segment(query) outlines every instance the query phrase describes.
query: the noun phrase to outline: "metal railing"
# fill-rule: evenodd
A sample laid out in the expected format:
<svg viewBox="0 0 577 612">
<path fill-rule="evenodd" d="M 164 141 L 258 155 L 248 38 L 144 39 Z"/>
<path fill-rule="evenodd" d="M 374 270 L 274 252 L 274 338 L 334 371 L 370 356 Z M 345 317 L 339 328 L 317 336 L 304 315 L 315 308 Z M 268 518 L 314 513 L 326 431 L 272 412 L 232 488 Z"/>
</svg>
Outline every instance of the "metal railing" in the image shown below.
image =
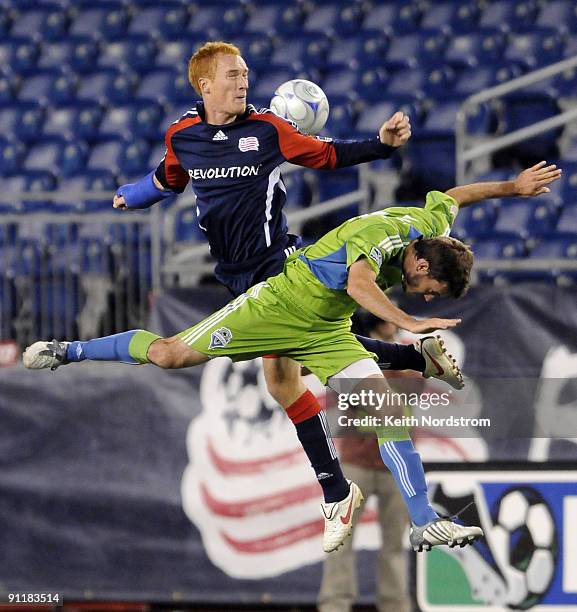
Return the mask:
<svg viewBox="0 0 577 612">
<path fill-rule="evenodd" d="M 153 262 L 152 248 L 154 229 L 149 213 L 124 214 L 112 212 L 108 213 L 49 213 L 3 214 L 0 218 L 2 237 L 0 250 L 0 338 L 14 338 L 21 347 L 39 338 L 77 338 L 84 339 L 144 325 L 148 311 L 148 298 L 152 288 Z M 30 201 L 30 193 L 22 198 Z"/>
<path fill-rule="evenodd" d="M 476 106 L 547 79 L 568 70 L 577 69 L 577 55 L 568 59 L 556 63 L 472 95 L 465 100 L 458 111 L 456 119 L 456 172 L 457 184 L 461 185 L 471 182 L 468 168 L 473 161 L 545 132 L 562 126 L 577 120 L 577 107 L 571 108 L 555 116 L 537 122 L 505 135 L 493 138 L 488 138 L 486 142 L 478 143 L 478 138 L 473 139 L 468 135 L 466 126 L 467 112 Z"/>
</svg>

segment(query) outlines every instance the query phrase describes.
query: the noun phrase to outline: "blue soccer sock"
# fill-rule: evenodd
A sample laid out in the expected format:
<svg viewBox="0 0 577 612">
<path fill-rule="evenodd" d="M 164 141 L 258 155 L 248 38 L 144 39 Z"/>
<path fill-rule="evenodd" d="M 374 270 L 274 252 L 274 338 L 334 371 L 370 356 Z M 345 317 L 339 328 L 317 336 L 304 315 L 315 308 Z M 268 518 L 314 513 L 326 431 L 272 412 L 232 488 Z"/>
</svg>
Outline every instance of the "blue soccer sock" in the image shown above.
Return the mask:
<svg viewBox="0 0 577 612">
<path fill-rule="evenodd" d="M 404 501 L 413 524 L 421 526 L 439 517 L 431 506 L 428 497 L 424 470 L 420 456 L 415 449 L 411 440 L 396 441 L 379 438 L 379 448 L 382 459 L 393 475 Z"/>
<path fill-rule="evenodd" d="M 150 363 L 146 356 L 149 345 L 161 336 L 142 330 L 132 330 L 87 341 L 72 341 L 67 348 L 67 359 L 71 362 L 77 362 L 85 360 L 114 361 L 132 364 Z"/>
</svg>

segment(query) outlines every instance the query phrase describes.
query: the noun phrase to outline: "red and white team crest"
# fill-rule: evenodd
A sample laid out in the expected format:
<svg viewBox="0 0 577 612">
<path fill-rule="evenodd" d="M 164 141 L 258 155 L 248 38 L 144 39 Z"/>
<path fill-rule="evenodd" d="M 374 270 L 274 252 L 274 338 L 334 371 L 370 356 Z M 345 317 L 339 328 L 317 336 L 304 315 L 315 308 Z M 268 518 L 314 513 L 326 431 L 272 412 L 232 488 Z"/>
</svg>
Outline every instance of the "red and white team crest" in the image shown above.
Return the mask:
<svg viewBox="0 0 577 612">
<path fill-rule="evenodd" d="M 259 143 L 258 138 L 250 136 L 252 137 L 240 137 L 238 144 L 239 150 L 242 152 L 246 152 L 250 150 L 259 151 Z"/>
<path fill-rule="evenodd" d="M 273 576 L 322 560 L 321 538 L 323 523 L 319 510 L 322 494 L 308 460 L 299 443 L 293 424 L 267 392 L 260 360 L 235 364 L 224 358 L 210 361 L 204 368 L 200 391 L 203 412 L 190 423 L 187 434 L 187 448 L 190 461 L 182 478 L 182 501 L 184 511 L 201 533 L 206 551 L 213 564 L 235 578 L 258 579 Z M 370 501 L 361 523 L 356 530 L 355 544 L 364 548 L 376 549 L 380 544 L 379 531 L 375 523 L 376 513 Z M 316 378 L 310 386 L 314 393 L 321 393 L 324 389 Z"/>
</svg>

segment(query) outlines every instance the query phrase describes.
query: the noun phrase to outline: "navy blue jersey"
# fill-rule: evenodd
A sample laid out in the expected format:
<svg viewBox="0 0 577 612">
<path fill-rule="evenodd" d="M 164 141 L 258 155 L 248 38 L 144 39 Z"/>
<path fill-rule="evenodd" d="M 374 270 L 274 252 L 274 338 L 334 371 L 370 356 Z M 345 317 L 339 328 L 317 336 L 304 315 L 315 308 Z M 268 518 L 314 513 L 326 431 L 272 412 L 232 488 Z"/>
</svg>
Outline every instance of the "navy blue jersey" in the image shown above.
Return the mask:
<svg viewBox="0 0 577 612">
<path fill-rule="evenodd" d="M 241 265 L 274 249 L 284 249 L 288 243 L 286 219 L 282 211 L 286 198 L 286 190 L 280 171 L 280 165 L 285 161 L 311 168 L 332 169 L 390 156 L 394 148 L 381 144 L 379 139 L 359 142 L 340 142 L 301 134 L 293 125 L 267 109 L 257 110 L 249 104 L 246 112 L 231 123 L 217 126 L 205 123 L 202 103 L 197 103 L 197 109 L 189 111 L 168 128 L 165 139 L 167 151 L 155 174 L 164 187 L 181 193 L 190 179 L 196 196 L 198 223 L 207 236 L 212 254 L 220 263 Z"/>
</svg>

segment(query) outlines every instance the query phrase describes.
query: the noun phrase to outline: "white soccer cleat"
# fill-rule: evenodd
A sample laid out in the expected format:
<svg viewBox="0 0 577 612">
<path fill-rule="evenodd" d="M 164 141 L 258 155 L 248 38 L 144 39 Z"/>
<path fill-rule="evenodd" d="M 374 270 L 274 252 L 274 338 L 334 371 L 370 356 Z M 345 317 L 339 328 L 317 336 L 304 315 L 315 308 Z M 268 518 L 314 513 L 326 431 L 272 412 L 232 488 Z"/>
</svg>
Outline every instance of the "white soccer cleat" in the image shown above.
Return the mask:
<svg viewBox="0 0 577 612">
<path fill-rule="evenodd" d="M 24 366 L 29 369 L 44 369 L 49 368 L 54 371 L 60 366 L 68 363 L 66 355 L 69 342 L 61 342 L 53 339 L 51 342 L 43 341 L 39 341 L 26 348 L 22 357 Z"/>
<path fill-rule="evenodd" d="M 458 390 L 462 389 L 464 386 L 463 376 L 455 360 L 452 356 L 446 349 L 443 341 L 440 336 L 428 336 L 418 340 L 415 344 L 415 349 L 424 357 L 426 364 L 425 371 L 422 373 L 424 378 L 432 377 L 443 381 Z"/>
<path fill-rule="evenodd" d="M 355 511 L 360 505 L 364 499 L 361 491 L 357 485 L 353 481 L 348 481 L 350 485 L 350 490 L 348 496 L 339 502 L 321 503 L 321 510 L 324 520 L 323 551 L 327 552 L 331 552 L 339 548 L 343 543 L 347 537 L 351 535 L 353 526 L 353 516 Z"/>
<path fill-rule="evenodd" d="M 480 527 L 474 526 L 463 526 L 458 524 L 447 518 L 438 518 L 422 526 L 417 526 L 413 525 L 410 530 L 410 540 L 411 546 L 416 552 L 429 551 L 435 546 L 445 545 L 453 548 L 457 546 L 462 547 L 471 544 L 479 538 L 484 536 L 484 532 Z"/>
</svg>

